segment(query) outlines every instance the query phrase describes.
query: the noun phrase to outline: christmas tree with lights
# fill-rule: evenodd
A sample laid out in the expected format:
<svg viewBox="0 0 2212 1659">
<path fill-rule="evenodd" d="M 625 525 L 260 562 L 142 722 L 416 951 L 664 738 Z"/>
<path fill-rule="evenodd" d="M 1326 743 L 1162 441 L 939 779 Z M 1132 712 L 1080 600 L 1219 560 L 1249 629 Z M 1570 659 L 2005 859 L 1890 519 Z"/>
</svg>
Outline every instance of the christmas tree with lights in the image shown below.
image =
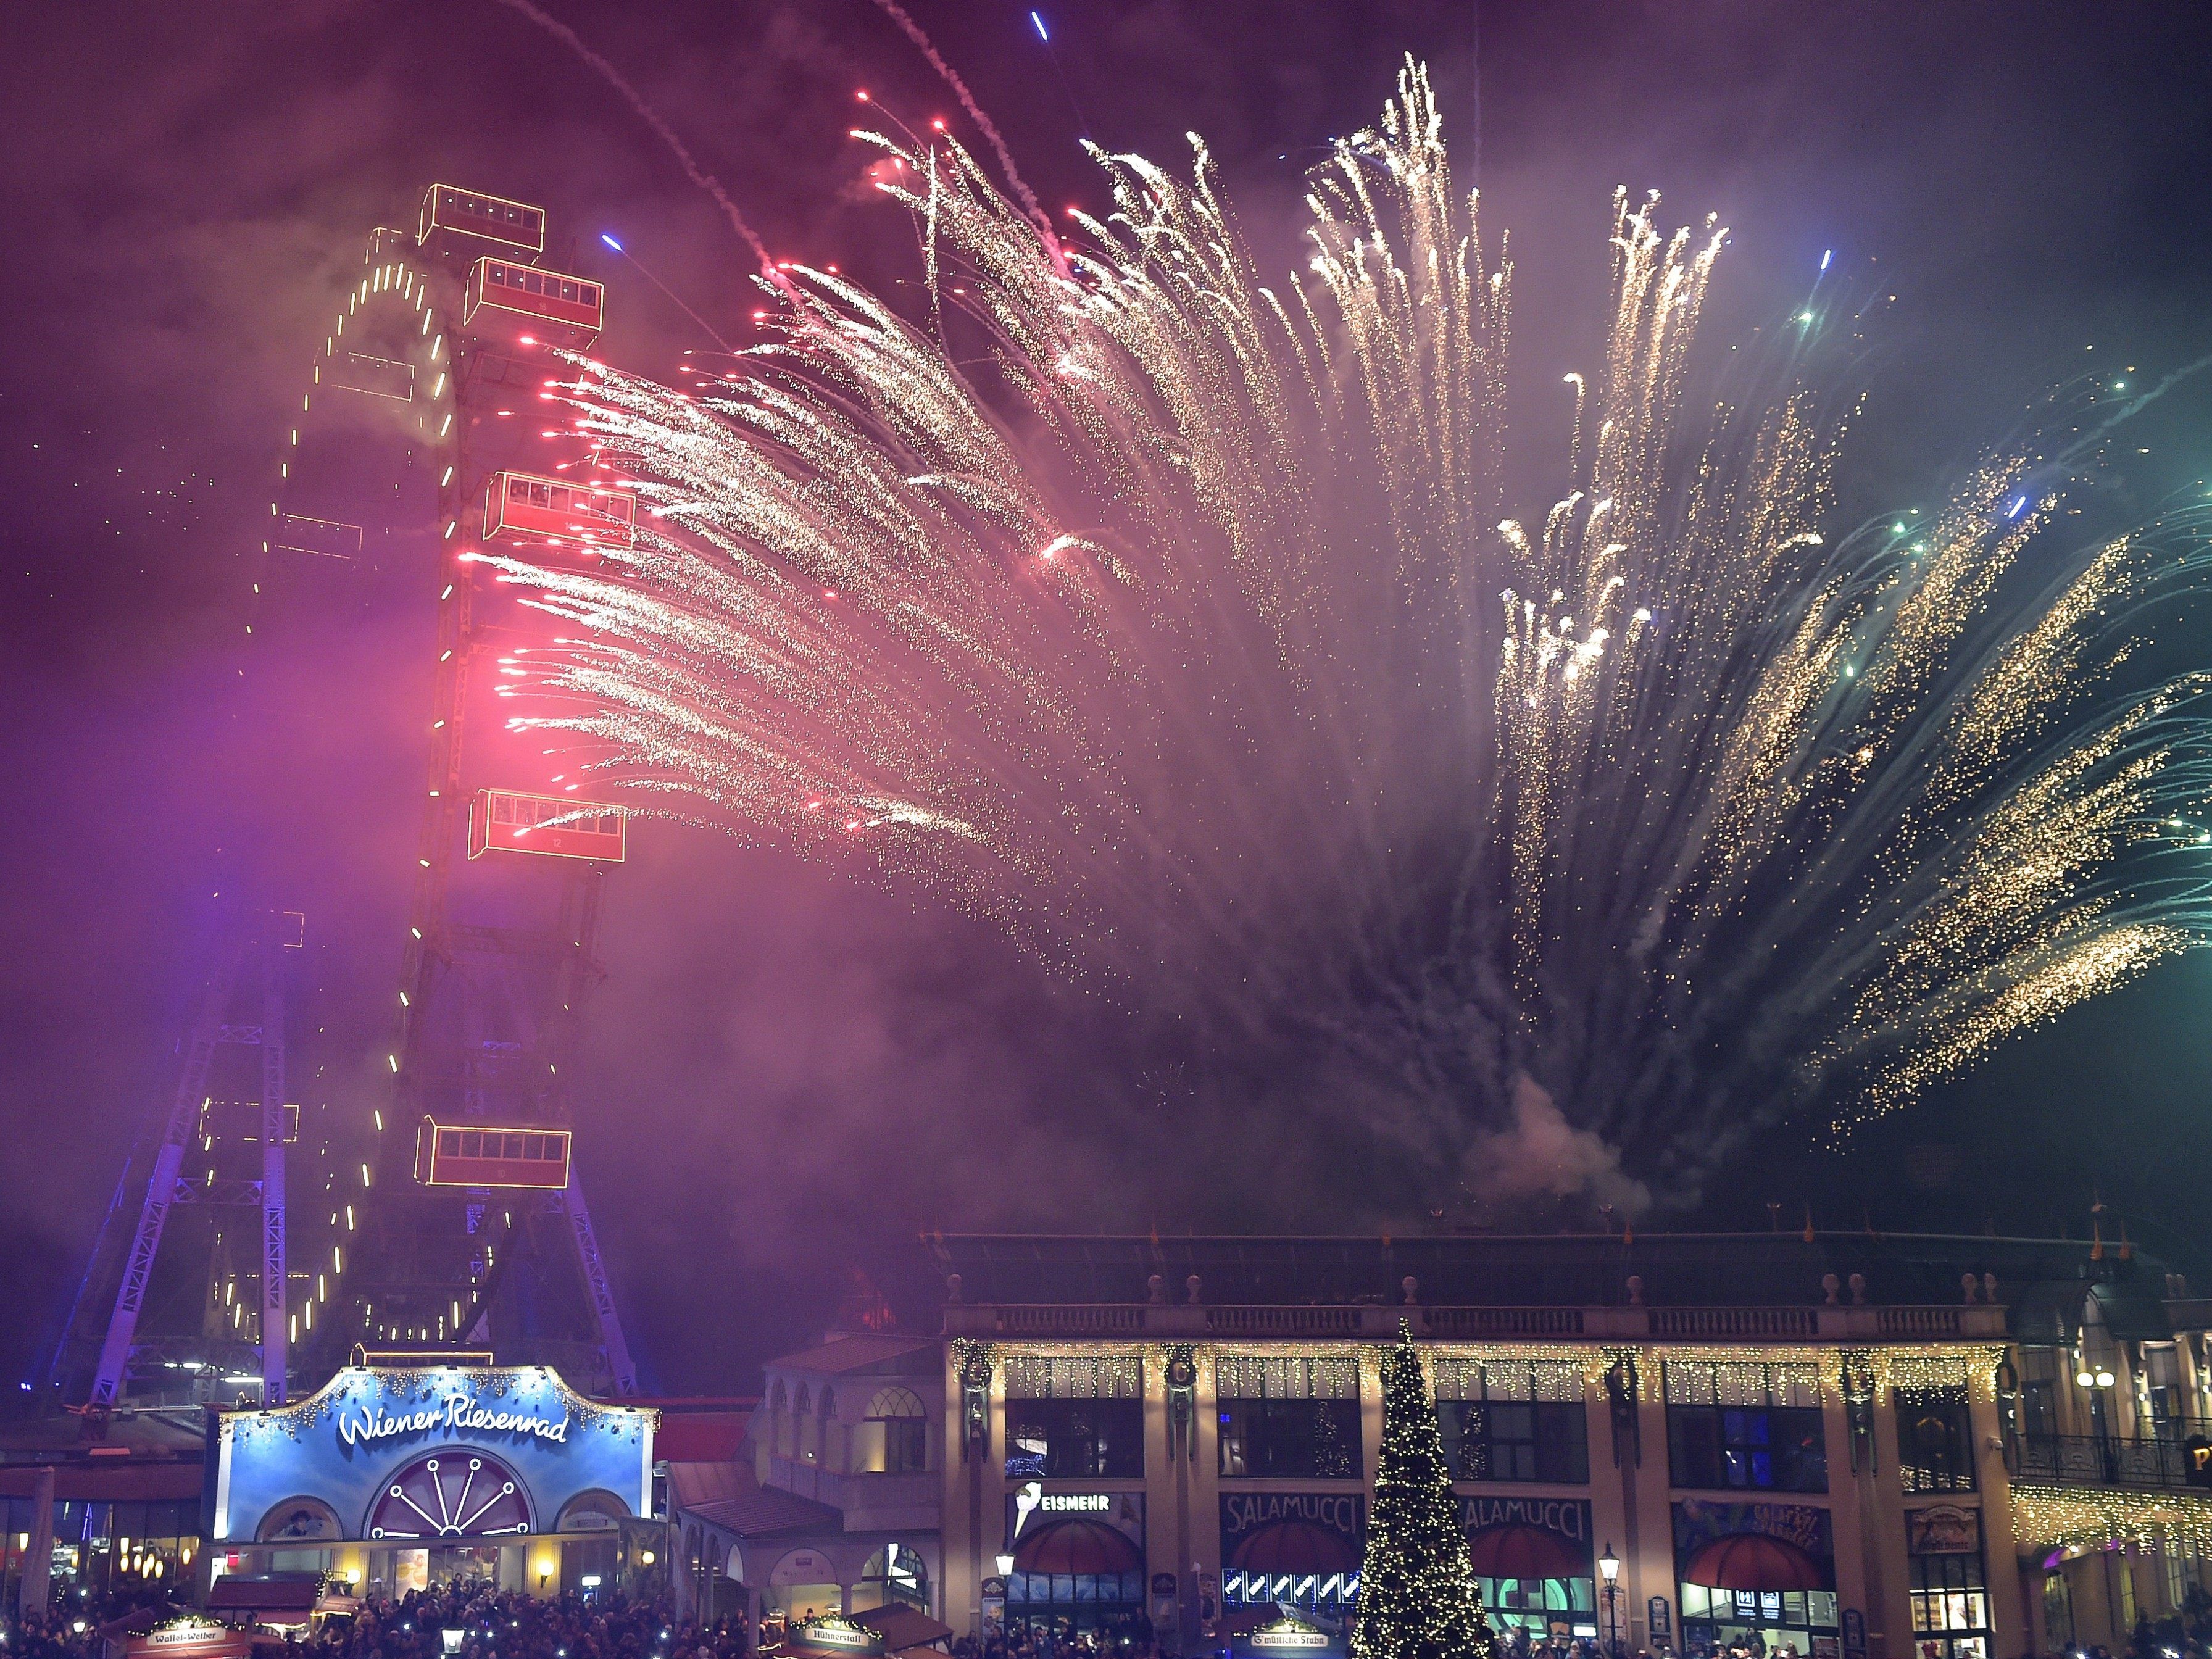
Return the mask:
<svg viewBox="0 0 2212 1659">
<path fill-rule="evenodd" d="M 1471 1568 L 1435 1409 L 1409 1328 L 1401 1323 L 1401 1339 L 1382 1360 L 1383 1429 L 1359 1589 L 1358 1626 L 1350 1649 L 1353 1659 L 1492 1659 L 1493 1637 Z"/>
</svg>

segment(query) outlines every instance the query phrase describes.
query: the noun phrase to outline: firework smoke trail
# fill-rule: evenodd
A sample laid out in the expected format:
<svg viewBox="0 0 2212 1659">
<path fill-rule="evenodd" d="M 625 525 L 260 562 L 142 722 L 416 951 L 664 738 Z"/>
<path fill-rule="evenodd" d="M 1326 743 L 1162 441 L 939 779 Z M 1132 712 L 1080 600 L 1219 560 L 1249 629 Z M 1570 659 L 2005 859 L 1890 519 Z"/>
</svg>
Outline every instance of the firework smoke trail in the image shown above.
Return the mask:
<svg viewBox="0 0 2212 1659">
<path fill-rule="evenodd" d="M 732 228 L 757 255 L 764 274 L 773 282 L 778 270 L 773 256 L 718 180 L 700 166 L 676 131 L 610 60 L 585 43 L 574 29 L 528 0 L 500 0 L 563 44 L 580 60 L 606 80 L 671 150 L 694 185 L 706 192 L 720 206 Z"/>
<path fill-rule="evenodd" d="M 1068 268 L 1049 217 L 1022 176 L 1007 146 L 994 123 L 975 98 L 963 80 L 938 51 L 931 39 L 897 0 L 876 0 L 878 5 L 898 27 L 950 88 L 991 147 L 1006 177 L 1042 237 L 1059 273 L 1065 276 Z"/>
<path fill-rule="evenodd" d="M 1240 245 L 1202 149 L 1189 176 L 1097 151 L 1116 204 L 1056 266 L 1026 219 L 957 144 L 911 151 L 896 196 L 927 216 L 955 287 L 936 293 L 957 351 L 843 277 L 799 270 L 785 331 L 697 399 L 586 364 L 574 399 L 651 509 L 647 533 L 592 568 L 498 558 L 571 641 L 523 725 L 563 728 L 597 745 L 606 781 L 706 809 L 741 835 L 855 864 L 988 917 L 1058 968 L 1116 991 L 1172 1029 L 1202 1075 L 1175 1133 L 1234 1135 L 1253 1100 L 1334 1158 L 1364 1147 L 1423 1198 L 1586 1186 L 1607 1202 L 1685 1197 L 1745 1129 L 1793 1109 L 1844 1118 L 1895 1108 L 2005 1039 L 2203 941 L 2209 930 L 2207 682 L 2126 686 L 2115 672 L 2203 566 L 2183 522 L 2077 546 L 2057 491 L 2023 458 L 1985 462 L 1923 519 L 1832 536 L 1836 433 L 1809 387 L 1689 417 L 1690 352 L 1722 231 L 1661 232 L 1650 204 L 1616 204 L 1613 307 L 1601 362 L 1576 386 L 1578 437 L 1569 492 L 1540 517 L 1508 518 L 1497 478 L 1513 272 L 1487 258 L 1474 199 L 1455 192 L 1425 76 L 1410 63 L 1379 129 L 1345 141 L 1310 181 L 1309 268 L 1271 284 Z"/>
</svg>

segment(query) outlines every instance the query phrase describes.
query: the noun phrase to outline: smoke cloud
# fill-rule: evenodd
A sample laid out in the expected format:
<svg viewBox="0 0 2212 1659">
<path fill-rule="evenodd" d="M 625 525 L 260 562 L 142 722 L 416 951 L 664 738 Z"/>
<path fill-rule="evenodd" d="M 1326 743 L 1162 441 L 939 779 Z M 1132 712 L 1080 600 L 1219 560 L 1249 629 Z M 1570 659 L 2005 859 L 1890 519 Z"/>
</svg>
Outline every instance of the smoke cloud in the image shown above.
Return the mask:
<svg viewBox="0 0 2212 1659">
<path fill-rule="evenodd" d="M 1479 1202 L 1519 1207 L 1536 1200 L 1582 1197 L 1632 1218 L 1651 1206 L 1652 1195 L 1647 1186 L 1622 1170 L 1620 1151 L 1594 1132 L 1571 1126 L 1551 1094 L 1525 1072 L 1518 1072 L 1513 1080 L 1510 1126 L 1480 1133 L 1464 1161 L 1467 1185 Z"/>
</svg>

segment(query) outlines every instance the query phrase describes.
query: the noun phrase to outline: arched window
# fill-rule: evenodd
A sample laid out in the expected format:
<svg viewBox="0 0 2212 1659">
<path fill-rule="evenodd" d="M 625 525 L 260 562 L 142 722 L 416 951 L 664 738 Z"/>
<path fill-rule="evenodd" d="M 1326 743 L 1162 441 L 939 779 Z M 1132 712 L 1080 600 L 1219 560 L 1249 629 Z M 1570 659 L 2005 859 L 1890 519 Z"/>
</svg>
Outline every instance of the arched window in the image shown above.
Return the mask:
<svg viewBox="0 0 2212 1659">
<path fill-rule="evenodd" d="M 803 1382 L 799 1386 L 793 1406 L 793 1429 L 791 1455 L 802 1460 L 815 1456 L 819 1445 L 818 1427 L 812 1422 L 812 1396 L 810 1386 Z"/>
<path fill-rule="evenodd" d="M 836 1416 L 836 1401 L 833 1390 L 826 1386 L 819 1397 L 818 1413 L 825 1421 Z"/>
<path fill-rule="evenodd" d="M 918 1395 L 904 1387 L 886 1386 L 872 1398 L 862 1438 L 863 1457 L 868 1472 L 915 1473 L 927 1468 L 927 1411 Z"/>
<path fill-rule="evenodd" d="M 876 1589 L 879 1596 L 878 1605 L 886 1607 L 903 1603 L 927 1613 L 929 1605 L 929 1578 L 926 1563 L 915 1551 L 894 1541 L 870 1559 L 864 1571 L 863 1583 Z"/>
<path fill-rule="evenodd" d="M 1906 1492 L 1972 1490 L 1976 1483 L 1970 1413 L 1966 1391 L 1962 1386 L 1898 1389 L 1894 1390 L 1899 1443 L 1899 1476 Z"/>
<path fill-rule="evenodd" d="M 784 1382 L 779 1378 L 774 1383 L 770 1398 L 771 1419 L 769 1441 L 771 1452 L 775 1455 L 788 1455 L 791 1443 L 791 1426 L 788 1413 L 788 1399 Z"/>
</svg>

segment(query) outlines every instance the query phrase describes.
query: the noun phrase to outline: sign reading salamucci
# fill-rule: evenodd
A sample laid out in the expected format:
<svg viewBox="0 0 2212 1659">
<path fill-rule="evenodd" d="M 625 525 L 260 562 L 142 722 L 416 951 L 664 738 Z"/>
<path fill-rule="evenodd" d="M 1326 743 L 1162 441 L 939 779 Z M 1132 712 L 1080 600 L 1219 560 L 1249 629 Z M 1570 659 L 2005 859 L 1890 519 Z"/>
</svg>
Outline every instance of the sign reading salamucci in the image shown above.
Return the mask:
<svg viewBox="0 0 2212 1659">
<path fill-rule="evenodd" d="M 650 1513 L 655 1411 L 600 1404 L 574 1393 L 550 1368 L 435 1367 L 400 1370 L 343 1369 L 314 1395 L 289 1406 L 221 1413 L 215 1432 L 211 1539 L 236 1543 L 285 1540 L 375 1540 L 398 1543 L 592 1529 Z"/>
</svg>

